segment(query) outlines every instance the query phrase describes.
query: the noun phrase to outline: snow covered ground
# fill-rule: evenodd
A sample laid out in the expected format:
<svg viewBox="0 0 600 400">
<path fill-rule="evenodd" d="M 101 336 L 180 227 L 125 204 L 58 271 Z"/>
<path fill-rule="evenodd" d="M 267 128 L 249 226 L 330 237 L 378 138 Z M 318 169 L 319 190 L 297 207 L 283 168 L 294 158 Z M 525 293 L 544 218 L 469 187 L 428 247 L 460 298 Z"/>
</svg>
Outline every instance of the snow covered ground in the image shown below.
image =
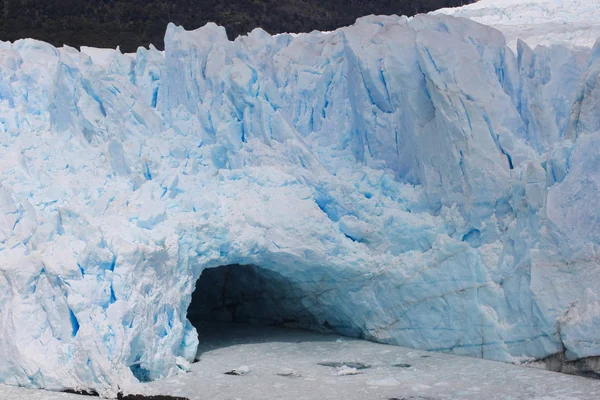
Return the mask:
<svg viewBox="0 0 600 400">
<path fill-rule="evenodd" d="M 407 399 L 418 400 L 457 399 L 497 399 L 580 400 L 600 398 L 600 381 L 507 364 L 450 355 L 420 351 L 336 336 L 287 329 L 241 325 L 216 324 L 201 332 L 203 338 L 199 350 L 200 361 L 194 364 L 190 373 L 145 384 L 129 389 L 137 393 L 182 396 L 194 400 L 212 399 L 217 400 L 267 400 L 284 399 L 288 400 L 341 399 L 348 400 Z M 26 398 L 34 400 L 86 400 L 81 396 L 0 386 L 0 397 L 4 400 L 21 400 Z M 228 375 L 224 373 L 236 369 L 250 371 L 241 375 Z"/>
<path fill-rule="evenodd" d="M 498 29 L 504 33 L 511 48 L 516 49 L 516 39 L 522 39 L 532 48 L 537 45 L 564 44 L 570 46 L 592 47 L 595 42 L 600 36 L 600 9 L 598 0 L 480 0 L 477 2 L 463 7 L 442 9 L 432 13 L 441 13 L 468 18 L 472 20 Z"/>
</svg>

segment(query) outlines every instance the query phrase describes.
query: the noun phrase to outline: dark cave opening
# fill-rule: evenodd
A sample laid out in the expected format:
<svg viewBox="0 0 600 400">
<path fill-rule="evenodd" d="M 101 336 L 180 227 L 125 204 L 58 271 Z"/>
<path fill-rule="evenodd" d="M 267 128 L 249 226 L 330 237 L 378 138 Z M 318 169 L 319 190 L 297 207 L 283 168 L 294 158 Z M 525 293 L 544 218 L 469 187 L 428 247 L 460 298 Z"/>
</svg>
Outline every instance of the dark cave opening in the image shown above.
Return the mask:
<svg viewBox="0 0 600 400">
<path fill-rule="evenodd" d="M 214 329 L 214 323 L 236 323 L 257 325 L 280 326 L 322 332 L 330 332 L 326 324 L 320 324 L 313 311 L 309 310 L 304 304 L 313 304 L 310 294 L 301 285 L 291 281 L 280 273 L 254 265 L 245 265 L 233 264 L 205 269 L 197 282 L 188 311 L 188 318 L 201 336 L 204 330 Z"/>
</svg>

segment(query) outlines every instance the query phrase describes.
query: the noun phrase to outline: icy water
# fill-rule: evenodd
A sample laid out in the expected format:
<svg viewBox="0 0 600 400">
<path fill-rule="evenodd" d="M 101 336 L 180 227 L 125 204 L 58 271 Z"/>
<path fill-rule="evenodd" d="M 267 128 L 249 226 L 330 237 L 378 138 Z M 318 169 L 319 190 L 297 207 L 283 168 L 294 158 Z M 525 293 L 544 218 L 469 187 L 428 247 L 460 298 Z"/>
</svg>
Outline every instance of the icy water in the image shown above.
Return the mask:
<svg viewBox="0 0 600 400">
<path fill-rule="evenodd" d="M 344 400 L 395 399 L 427 400 L 448 399 L 527 399 L 550 400 L 600 399 L 600 380 L 585 378 L 484 360 L 420 351 L 336 336 L 288 329 L 231 324 L 209 324 L 201 332 L 201 342 L 198 354 L 199 361 L 193 365 L 190 373 L 143 385 L 135 389 L 137 393 L 182 396 L 190 399 L 263 400 L 340 399 Z M 81 400 L 87 398 L 69 394 L 27 390 L 0 386 L 0 399 L 9 400 L 23 399 L 44 400 L 56 399 Z"/>
</svg>

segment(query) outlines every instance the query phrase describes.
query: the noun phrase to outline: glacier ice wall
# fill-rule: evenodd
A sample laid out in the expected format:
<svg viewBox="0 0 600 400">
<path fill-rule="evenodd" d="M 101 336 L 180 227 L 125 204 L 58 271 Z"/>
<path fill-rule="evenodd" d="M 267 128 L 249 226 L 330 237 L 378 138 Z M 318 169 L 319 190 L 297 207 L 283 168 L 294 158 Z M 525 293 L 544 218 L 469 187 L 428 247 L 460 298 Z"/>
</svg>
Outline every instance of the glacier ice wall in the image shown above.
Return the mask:
<svg viewBox="0 0 600 400">
<path fill-rule="evenodd" d="M 230 43 L 223 28 L 211 24 L 192 32 L 170 24 L 165 37 L 165 52 L 141 48 L 133 55 L 90 49 L 57 48 L 31 39 L 0 44 L 0 339 L 0 382 L 53 389 L 85 388 L 110 396 L 132 381 L 155 379 L 187 369 L 198 344 L 195 330 L 185 316 L 195 284 L 204 269 L 224 265 L 256 265 L 273 272 L 295 286 L 299 301 L 316 322 L 343 334 L 412 347 L 504 361 L 539 359 L 562 353 L 569 361 L 600 355 L 599 243 L 600 155 L 600 48 L 575 50 L 559 46 L 530 48 L 521 41 L 513 54 L 500 32 L 470 21 L 446 16 L 423 15 L 410 19 L 398 17 L 367 17 L 335 32 L 271 36 L 259 29 Z"/>
</svg>

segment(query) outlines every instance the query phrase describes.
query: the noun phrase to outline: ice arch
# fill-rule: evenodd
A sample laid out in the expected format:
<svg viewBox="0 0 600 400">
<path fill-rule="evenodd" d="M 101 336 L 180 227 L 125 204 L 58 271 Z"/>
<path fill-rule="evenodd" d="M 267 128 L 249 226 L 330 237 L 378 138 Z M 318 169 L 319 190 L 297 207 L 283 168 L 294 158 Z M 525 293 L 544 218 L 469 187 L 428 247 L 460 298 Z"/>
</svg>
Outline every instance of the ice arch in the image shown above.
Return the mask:
<svg viewBox="0 0 600 400">
<path fill-rule="evenodd" d="M 192 293 L 186 317 L 192 325 L 201 331 L 202 322 L 238 322 L 269 325 L 280 325 L 322 332 L 333 332 L 354 337 L 364 337 L 369 335 L 365 331 L 366 310 L 353 300 L 351 292 L 358 290 L 365 280 L 358 275 L 354 278 L 343 277 L 339 279 L 324 266 L 306 266 L 273 264 L 267 263 L 261 264 L 225 264 L 203 269 Z"/>
</svg>

